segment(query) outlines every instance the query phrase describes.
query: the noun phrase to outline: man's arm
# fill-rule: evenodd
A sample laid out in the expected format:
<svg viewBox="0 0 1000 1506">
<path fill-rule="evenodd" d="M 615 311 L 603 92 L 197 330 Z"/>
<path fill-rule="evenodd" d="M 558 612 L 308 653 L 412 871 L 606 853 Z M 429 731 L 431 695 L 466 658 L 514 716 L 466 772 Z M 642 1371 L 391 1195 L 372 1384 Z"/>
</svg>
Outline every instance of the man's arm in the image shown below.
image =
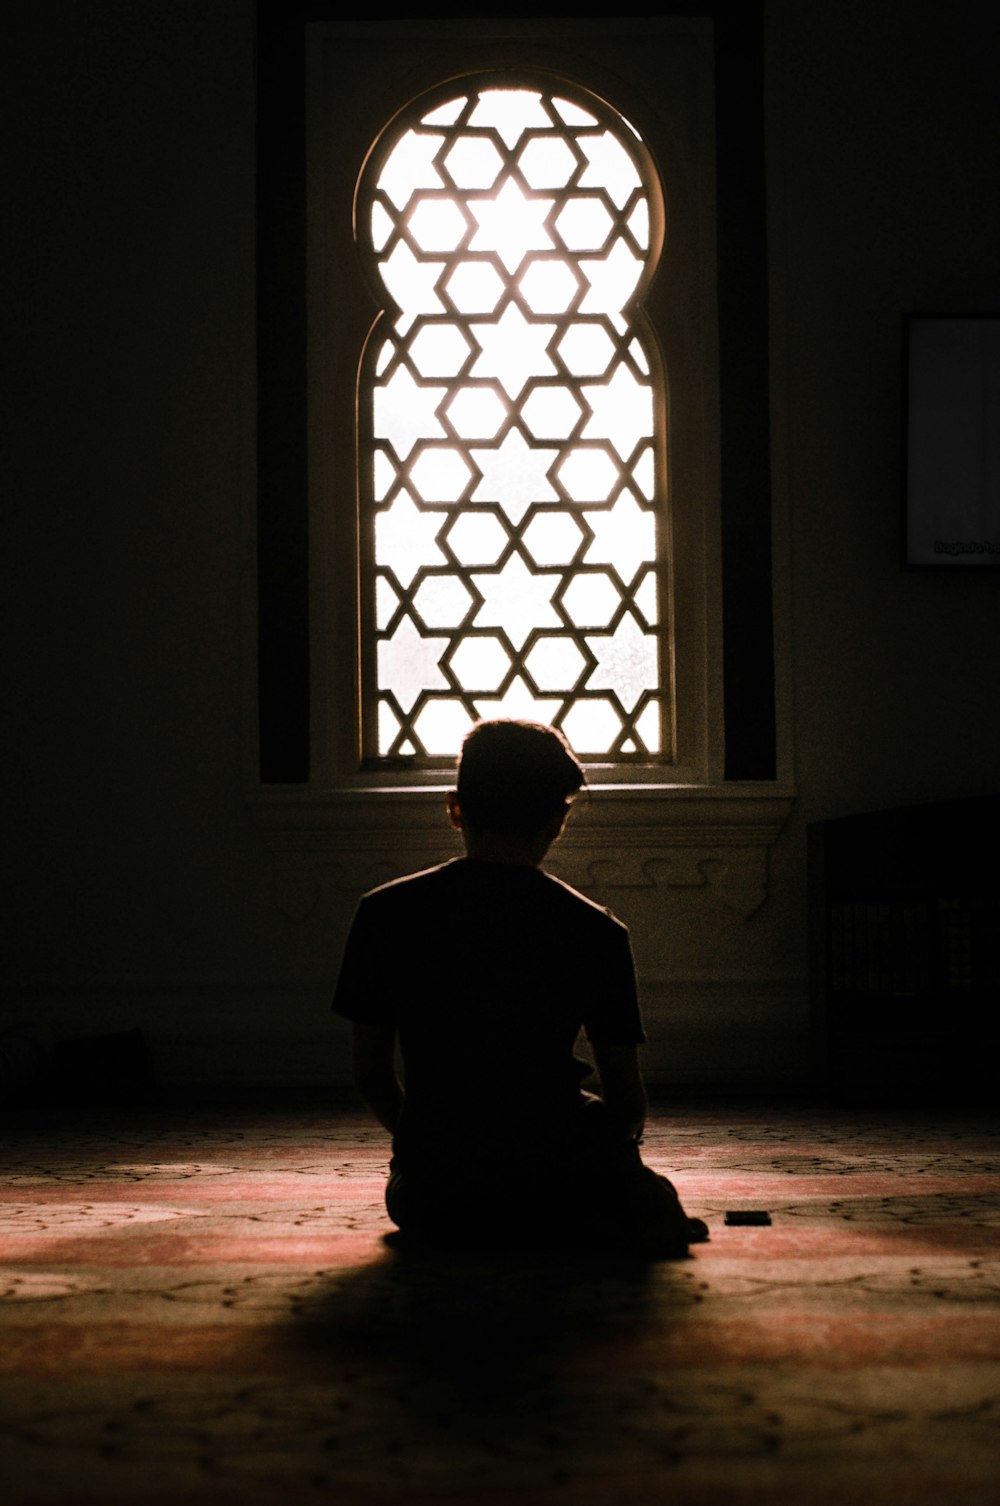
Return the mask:
<svg viewBox="0 0 1000 1506">
<path fill-rule="evenodd" d="M 380 1123 L 392 1133 L 397 1125 L 403 1108 L 404 1094 L 395 1069 L 395 1028 L 393 1024 L 353 1022 L 353 1062 L 355 1083 L 361 1095 Z"/>
<path fill-rule="evenodd" d="M 602 1097 L 612 1122 L 626 1138 L 637 1139 L 641 1136 L 646 1118 L 647 1101 L 638 1061 L 638 1048 L 634 1045 L 592 1043 L 592 1048 L 600 1080 Z"/>
</svg>

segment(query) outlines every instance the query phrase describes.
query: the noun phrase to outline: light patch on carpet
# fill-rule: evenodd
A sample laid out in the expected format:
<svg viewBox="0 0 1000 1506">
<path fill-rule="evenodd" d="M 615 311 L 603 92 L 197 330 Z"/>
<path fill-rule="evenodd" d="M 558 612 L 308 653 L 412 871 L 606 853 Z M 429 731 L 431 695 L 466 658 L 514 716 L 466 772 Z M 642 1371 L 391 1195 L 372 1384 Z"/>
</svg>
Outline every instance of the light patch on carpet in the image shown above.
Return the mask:
<svg viewBox="0 0 1000 1506">
<path fill-rule="evenodd" d="M 75 1204 L 34 1202 L 0 1207 L 0 1233 L 9 1234 L 37 1233 L 50 1231 L 87 1233 L 109 1228 L 199 1217 L 201 1210 L 171 1208 L 153 1204 L 113 1203 Z"/>
</svg>

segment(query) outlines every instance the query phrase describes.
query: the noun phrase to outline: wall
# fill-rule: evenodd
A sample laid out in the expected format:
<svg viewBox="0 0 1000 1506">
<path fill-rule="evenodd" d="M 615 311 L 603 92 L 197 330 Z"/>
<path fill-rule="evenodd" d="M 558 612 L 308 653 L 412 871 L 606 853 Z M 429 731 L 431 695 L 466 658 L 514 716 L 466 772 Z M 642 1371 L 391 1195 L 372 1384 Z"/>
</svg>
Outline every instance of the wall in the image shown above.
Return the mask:
<svg viewBox="0 0 1000 1506">
<path fill-rule="evenodd" d="M 85 2 L 17 8 L 5 18 L 4 97 L 13 130 L 3 135 L 11 157 L 4 240 L 10 301 L 5 346 L 17 352 L 5 423 L 12 452 L 4 502 L 15 528 L 6 556 L 8 757 L 5 879 L 7 1019 L 36 1014 L 59 1036 L 140 1025 L 169 1071 L 179 1038 L 194 1032 L 204 1041 L 204 1069 L 228 1070 L 243 1016 L 265 979 L 295 976 L 295 947 L 272 917 L 265 864 L 242 803 L 245 584 L 254 564 L 246 511 L 254 486 L 254 80 L 252 7 L 240 0 Z"/>
<path fill-rule="evenodd" d="M 789 503 L 795 734 L 799 789 L 798 822 L 891 804 L 996 791 L 999 699 L 996 660 L 999 579 L 995 572 L 919 573 L 899 570 L 900 329 L 903 312 L 995 312 L 1000 303 L 1000 218 L 995 71 L 1000 45 L 998 15 L 965 0 L 945 10 L 924 3 L 821 4 L 789 2 L 775 8 L 770 102 L 774 300 L 778 329 L 776 378 L 784 401 L 777 428 Z"/>
<path fill-rule="evenodd" d="M 245 802 L 252 649 L 254 436 L 254 20 L 249 0 L 93 2 L 18 9 L 3 60 L 9 117 L 8 316 L 8 626 L 4 642 L 8 751 L 3 1019 L 38 1021 L 56 1037 L 141 1026 L 167 1082 L 322 1082 L 345 1074 L 344 1038 L 323 1014 L 352 900 L 351 883 L 331 879 L 300 906 L 275 904 L 273 860 Z M 665 1081 L 800 1082 L 805 1068 L 805 825 L 812 820 L 880 806 L 997 789 L 996 577 L 903 573 L 898 556 L 899 331 L 905 309 L 997 309 L 1000 211 L 996 164 L 996 19 L 980 5 L 783 1 L 768 6 L 767 105 L 782 726 L 798 799 L 771 855 L 766 901 L 739 915 L 696 884 L 597 891 L 635 925 L 641 967 L 655 977 L 653 1075 Z"/>
</svg>

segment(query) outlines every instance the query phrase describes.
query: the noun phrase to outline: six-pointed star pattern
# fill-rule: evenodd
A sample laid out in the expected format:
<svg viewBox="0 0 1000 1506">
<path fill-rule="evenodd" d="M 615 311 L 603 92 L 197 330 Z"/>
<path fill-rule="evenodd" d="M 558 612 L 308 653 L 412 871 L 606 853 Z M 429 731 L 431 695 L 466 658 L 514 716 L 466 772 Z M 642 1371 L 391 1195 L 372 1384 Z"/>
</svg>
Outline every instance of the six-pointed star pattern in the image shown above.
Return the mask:
<svg viewBox="0 0 1000 1506">
<path fill-rule="evenodd" d="M 519 715 L 564 724 L 584 753 L 640 753 L 659 684 L 656 587 L 656 510 L 660 494 L 654 466 L 659 409 L 649 355 L 631 310 L 650 252 L 650 197 L 631 129 L 596 99 L 591 111 L 561 91 L 488 86 L 403 112 L 384 156 L 359 196 L 359 224 L 371 238 L 371 260 L 388 293 L 386 331 L 371 370 L 373 464 L 360 501 L 374 522 L 377 751 L 441 755 L 476 715 Z"/>
</svg>

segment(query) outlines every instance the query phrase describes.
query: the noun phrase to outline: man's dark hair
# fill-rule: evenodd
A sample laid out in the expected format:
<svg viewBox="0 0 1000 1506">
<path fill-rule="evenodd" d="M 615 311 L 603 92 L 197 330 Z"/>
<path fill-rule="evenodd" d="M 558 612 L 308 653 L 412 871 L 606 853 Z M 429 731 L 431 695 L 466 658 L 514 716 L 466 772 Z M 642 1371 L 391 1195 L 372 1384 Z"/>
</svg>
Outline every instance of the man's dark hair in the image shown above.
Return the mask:
<svg viewBox="0 0 1000 1506">
<path fill-rule="evenodd" d="M 536 835 L 585 783 L 584 771 L 561 733 L 554 728 L 537 723 L 511 719 L 491 719 L 477 723 L 463 740 L 457 779 L 457 795 L 464 822 L 470 829 L 530 837 Z"/>
</svg>

